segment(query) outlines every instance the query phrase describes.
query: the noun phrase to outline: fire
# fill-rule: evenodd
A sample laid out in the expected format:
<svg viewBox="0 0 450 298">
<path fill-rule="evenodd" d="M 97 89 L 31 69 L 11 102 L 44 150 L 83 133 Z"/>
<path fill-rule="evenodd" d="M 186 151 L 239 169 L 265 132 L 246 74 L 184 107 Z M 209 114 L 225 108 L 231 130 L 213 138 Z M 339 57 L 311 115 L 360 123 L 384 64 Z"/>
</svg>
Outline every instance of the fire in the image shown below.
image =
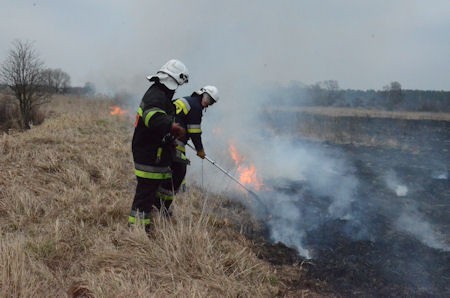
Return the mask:
<svg viewBox="0 0 450 298">
<path fill-rule="evenodd" d="M 110 107 L 110 115 L 117 116 L 124 116 L 128 114 L 128 111 L 119 107 L 115 105 Z"/>
<path fill-rule="evenodd" d="M 240 155 L 236 148 L 233 144 L 230 144 L 229 149 L 230 154 L 235 163 L 237 167 L 237 171 L 239 174 L 239 181 L 245 185 L 249 185 L 253 186 L 255 190 L 260 190 L 263 185 L 262 179 L 256 174 L 256 169 L 254 165 L 250 164 L 249 166 L 243 165 L 244 157 Z"/>
<path fill-rule="evenodd" d="M 234 161 L 237 166 L 243 162 L 243 158 L 239 156 L 239 152 L 238 154 L 236 147 L 232 144 L 230 144 L 229 149 L 229 150 L 231 157 Z"/>
</svg>

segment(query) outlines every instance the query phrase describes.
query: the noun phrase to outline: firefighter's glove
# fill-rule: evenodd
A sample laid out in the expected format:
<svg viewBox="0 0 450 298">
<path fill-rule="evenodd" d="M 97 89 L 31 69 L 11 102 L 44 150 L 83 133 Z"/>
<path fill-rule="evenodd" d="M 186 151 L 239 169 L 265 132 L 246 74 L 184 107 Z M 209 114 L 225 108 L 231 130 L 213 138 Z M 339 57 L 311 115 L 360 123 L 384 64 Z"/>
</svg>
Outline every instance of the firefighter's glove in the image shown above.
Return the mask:
<svg viewBox="0 0 450 298">
<path fill-rule="evenodd" d="M 186 132 L 186 130 L 181 126 L 177 123 L 172 123 L 171 129 L 170 130 L 170 134 L 172 135 L 176 138 L 181 138 L 185 136 Z"/>
<path fill-rule="evenodd" d="M 201 159 L 205 159 L 206 155 L 204 151 L 205 150 L 200 150 L 198 151 L 197 152 L 197 156 L 201 158 Z"/>
</svg>

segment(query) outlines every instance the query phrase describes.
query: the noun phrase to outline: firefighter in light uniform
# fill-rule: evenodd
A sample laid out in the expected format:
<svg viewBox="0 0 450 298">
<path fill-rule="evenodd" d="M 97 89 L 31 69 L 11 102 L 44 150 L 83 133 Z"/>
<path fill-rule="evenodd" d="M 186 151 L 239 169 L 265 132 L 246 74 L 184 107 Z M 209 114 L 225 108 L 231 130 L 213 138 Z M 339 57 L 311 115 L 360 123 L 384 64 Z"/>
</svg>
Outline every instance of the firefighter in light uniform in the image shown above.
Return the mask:
<svg viewBox="0 0 450 298">
<path fill-rule="evenodd" d="M 187 133 L 185 137 L 178 138 L 176 141 L 177 145 L 176 149 L 176 157 L 171 167 L 172 171 L 172 178 L 173 188 L 176 194 L 184 180 L 189 162 L 186 157 L 186 151 L 185 146 L 188 140 L 191 139 L 197 152 L 197 156 L 203 159 L 206 157 L 202 142 L 201 133 L 202 133 L 201 126 L 202 117 L 204 109 L 216 103 L 219 99 L 218 89 L 214 86 L 206 86 L 195 92 L 190 96 L 179 98 L 173 101 L 176 107 L 176 122 L 186 129 Z M 172 190 L 172 184 L 165 182 L 163 184 L 163 188 L 167 190 Z M 169 200 L 164 202 L 167 210 L 173 201 Z"/>
<path fill-rule="evenodd" d="M 135 128 L 132 141 L 132 148 L 137 185 L 128 224 L 143 223 L 148 231 L 150 223 L 150 213 L 154 207 L 161 209 L 160 199 L 168 200 L 172 199 L 172 192 L 168 192 L 161 188 L 161 183 L 171 181 L 171 171 L 170 167 L 175 151 L 174 138 L 182 138 L 186 132 L 184 128 L 174 121 L 175 109 L 172 99 L 176 89 L 181 85 L 188 82 L 188 71 L 185 65 L 180 60 L 172 59 L 165 64 L 155 75 L 146 78 L 153 83 L 145 93 L 140 104 L 136 117 Z"/>
</svg>

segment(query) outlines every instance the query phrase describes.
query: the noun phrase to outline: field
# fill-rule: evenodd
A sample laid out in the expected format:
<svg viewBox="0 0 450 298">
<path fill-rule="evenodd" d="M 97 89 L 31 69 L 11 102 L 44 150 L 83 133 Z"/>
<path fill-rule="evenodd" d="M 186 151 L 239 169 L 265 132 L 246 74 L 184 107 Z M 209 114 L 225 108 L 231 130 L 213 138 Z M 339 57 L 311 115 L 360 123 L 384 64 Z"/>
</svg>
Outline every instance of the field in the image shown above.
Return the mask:
<svg viewBox="0 0 450 298">
<path fill-rule="evenodd" d="M 449 290 L 444 278 L 448 271 L 449 251 L 430 247 L 410 235 L 391 229 L 392 220 L 386 217 L 385 206 L 402 207 L 407 203 L 418 203 L 419 210 L 434 220 L 433 224 L 448 229 L 448 178 L 435 178 L 445 172 L 436 173 L 427 156 L 444 156 L 444 170 L 448 167 L 448 151 L 443 151 L 448 141 L 448 115 L 430 116 L 390 115 L 389 119 L 400 122 L 394 125 L 366 116 L 313 111 L 303 112 L 289 120 L 298 128 L 299 142 L 313 146 L 338 148 L 336 159 L 343 151 L 355 165 L 356 174 L 360 179 L 359 195 L 373 200 L 357 201 L 351 207 L 359 211 L 359 226 L 348 220 L 325 217 L 327 197 L 318 197 L 311 189 L 308 181 L 289 181 L 283 184 L 271 181 L 272 190 L 258 193 L 263 198 L 281 194 L 308 208 L 311 213 L 305 212 L 304 227 L 309 216 L 322 219 L 308 228 L 301 242 L 310 248 L 314 259 L 302 258 L 289 242 L 279 242 L 271 233 L 278 218 L 276 213 L 266 221 L 259 222 L 247 213 L 246 208 L 230 198 L 208 192 L 194 185 L 186 192 L 178 195 L 174 204 L 174 218 L 168 221 L 158 215 L 153 235 L 149 238 L 142 227 L 127 228 L 127 219 L 135 187 L 130 146 L 132 127 L 130 118 L 110 115 L 112 101 L 60 96 L 44 109 L 45 121 L 24 132 L 11 130 L 0 137 L 0 275 L 0 296 L 5 297 L 168 297 L 284 297 L 387 296 L 410 295 L 418 290 L 418 295 L 444 296 Z M 383 182 L 381 171 L 386 168 L 394 168 L 410 190 L 417 186 L 413 196 L 392 196 L 392 191 Z M 277 124 L 277 114 L 273 114 L 271 130 L 282 131 Z M 415 284 L 411 280 L 421 280 L 425 275 L 431 283 Z M 399 138 L 398 127 L 410 127 Z M 353 237 L 349 231 L 359 231 L 361 238 Z M 409 254 L 416 258 L 414 263 L 409 263 Z M 371 236 L 362 237 L 362 232 L 367 230 Z M 400 278 L 409 272 L 412 279 Z M 448 238 L 440 242 L 446 247 Z M 394 198 L 398 204 L 389 204 Z M 435 139 L 428 138 L 431 132 Z M 423 144 L 424 138 L 431 141 Z"/>
<path fill-rule="evenodd" d="M 303 179 L 293 179 L 285 176 L 283 180 L 270 181 L 273 191 L 266 196 L 279 199 L 284 199 L 290 210 L 296 210 L 301 216 L 288 218 L 280 213 L 268 223 L 267 235 L 276 235 L 290 246 L 307 250 L 312 258 L 312 264 L 307 266 L 306 279 L 315 278 L 326 282 L 334 294 L 338 293 L 346 297 L 430 297 L 447 297 L 450 293 L 448 278 L 450 270 L 450 220 L 450 182 L 449 178 L 450 160 L 450 124 L 448 114 L 432 115 L 425 113 L 389 112 L 324 108 L 286 110 L 280 108 L 271 110 L 269 125 L 276 134 L 283 134 L 286 127 L 296 127 L 297 131 L 296 146 L 298 154 L 313 157 L 312 152 L 322 152 L 321 160 L 315 164 L 316 168 Z M 290 250 L 286 248 L 287 261 L 295 257 Z M 345 190 L 345 201 L 339 194 Z M 278 226 L 283 226 L 283 233 L 279 232 Z M 308 159 L 297 157 L 304 162 Z M 331 191 L 325 191 L 331 185 Z M 335 206 L 339 207 L 336 214 Z"/>
<path fill-rule="evenodd" d="M 54 100 L 46 109 L 47 120 L 25 132 L 2 133 L 0 140 L 0 234 L 0 297 L 148 297 L 175 296 L 179 297 L 232 296 L 271 297 L 289 290 L 283 281 L 294 274 L 297 279 L 301 274 L 301 268 L 276 268 L 258 258 L 252 248 L 252 243 L 239 233 L 233 221 L 213 215 L 210 211 L 223 209 L 217 202 L 227 201 L 194 187 L 188 192 L 178 196 L 174 206 L 175 220 L 169 223 L 158 217 L 153 237 L 148 238 L 142 227 L 127 228 L 127 220 L 135 187 L 130 146 L 132 131 L 129 119 L 109 115 L 111 102 L 65 97 Z M 203 204 L 208 198 L 208 205 Z"/>
</svg>

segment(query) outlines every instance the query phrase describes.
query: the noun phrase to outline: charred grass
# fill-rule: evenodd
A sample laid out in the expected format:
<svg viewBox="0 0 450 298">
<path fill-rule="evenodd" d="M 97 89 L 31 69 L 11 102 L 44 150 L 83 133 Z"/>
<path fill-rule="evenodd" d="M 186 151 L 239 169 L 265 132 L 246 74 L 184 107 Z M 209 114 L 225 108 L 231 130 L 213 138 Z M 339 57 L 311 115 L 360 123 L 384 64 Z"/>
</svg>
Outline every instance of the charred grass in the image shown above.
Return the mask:
<svg viewBox="0 0 450 298">
<path fill-rule="evenodd" d="M 292 288 L 293 281 L 301 279 L 301 268 L 293 266 L 274 266 L 263 260 L 258 254 L 254 242 L 243 236 L 239 227 L 239 218 L 249 217 L 243 214 L 230 221 L 223 212 L 218 212 L 224 199 L 193 188 L 177 197 L 174 206 L 175 217 L 169 221 L 156 216 L 152 237 L 148 237 L 142 227 L 127 228 L 127 219 L 135 186 L 130 148 L 132 125 L 129 119 L 109 115 L 110 101 L 62 97 L 54 99 L 45 111 L 46 117 L 44 123 L 24 132 L 11 132 L 0 134 L 0 297 L 7 297 L 182 297 L 250 297 L 295 296 L 313 294 L 306 289 Z M 208 208 L 204 208 L 207 197 Z"/>
<path fill-rule="evenodd" d="M 450 125 L 450 113 L 442 113 L 399 111 L 389 111 L 365 109 L 329 107 L 278 107 L 265 110 L 264 118 L 268 121 L 269 129 L 275 134 L 285 134 L 286 127 L 292 127 L 291 132 L 301 138 L 334 144 L 373 147 L 393 148 L 409 152 L 417 152 L 424 142 L 429 143 L 430 135 L 441 135 L 447 133 Z"/>
</svg>

